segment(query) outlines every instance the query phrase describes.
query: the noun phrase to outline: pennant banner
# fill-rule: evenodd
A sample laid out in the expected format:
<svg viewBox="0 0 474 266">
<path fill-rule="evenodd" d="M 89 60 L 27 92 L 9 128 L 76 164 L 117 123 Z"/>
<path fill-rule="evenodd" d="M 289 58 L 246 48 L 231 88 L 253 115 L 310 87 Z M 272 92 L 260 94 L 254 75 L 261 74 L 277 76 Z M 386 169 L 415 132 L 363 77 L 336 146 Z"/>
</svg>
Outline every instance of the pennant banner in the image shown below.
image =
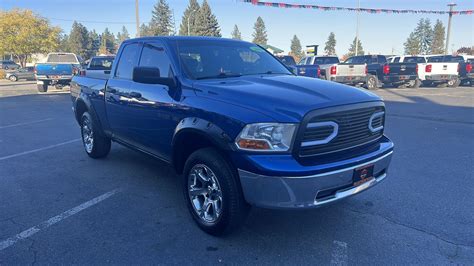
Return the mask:
<svg viewBox="0 0 474 266">
<path fill-rule="evenodd" d="M 382 13 L 391 14 L 436 14 L 440 15 L 449 14 L 450 11 L 419 10 L 399 9 L 382 9 L 360 8 L 334 7 L 328 6 L 324 6 L 304 4 L 293 4 L 277 2 L 272 2 L 253 0 L 242 0 L 243 2 L 248 3 L 259 6 L 273 7 L 282 8 L 290 8 L 309 9 L 313 9 L 325 11 L 343 11 L 364 12 L 372 14 L 378 14 Z M 474 10 L 464 10 L 462 11 L 454 11 L 450 14 L 455 15 L 472 15 Z"/>
</svg>

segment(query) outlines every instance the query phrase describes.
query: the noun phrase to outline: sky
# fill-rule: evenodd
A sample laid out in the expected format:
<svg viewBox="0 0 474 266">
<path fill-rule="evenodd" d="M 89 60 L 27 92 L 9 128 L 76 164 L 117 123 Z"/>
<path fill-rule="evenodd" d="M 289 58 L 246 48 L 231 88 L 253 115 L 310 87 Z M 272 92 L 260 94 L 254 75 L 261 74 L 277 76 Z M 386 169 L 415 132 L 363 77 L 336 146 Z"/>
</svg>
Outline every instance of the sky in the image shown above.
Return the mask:
<svg viewBox="0 0 474 266">
<path fill-rule="evenodd" d="M 288 52 L 293 35 L 297 35 L 303 46 L 317 44 L 323 47 L 331 30 L 335 33 L 337 42 L 336 49 L 337 54 L 341 56 L 346 53 L 355 36 L 356 26 L 356 14 L 352 12 L 340 11 L 326 11 L 295 9 L 288 9 L 256 6 L 236 0 L 208 0 L 212 10 L 218 19 L 223 37 L 229 37 L 235 24 L 239 27 L 244 40 L 252 41 L 253 26 L 258 16 L 262 17 L 266 25 L 269 39 L 268 44 L 275 46 Z M 0 0 L 0 9 L 9 10 L 13 8 L 27 8 L 50 20 L 51 24 L 61 27 L 65 33 L 69 33 L 73 20 L 80 22 L 88 28 L 101 32 L 107 27 L 114 33 L 118 33 L 124 24 L 131 35 L 135 37 L 135 0 Z M 387 54 L 398 54 L 403 53 L 403 44 L 410 33 L 420 18 L 428 18 L 434 23 L 439 18 L 447 27 L 448 15 L 394 14 L 366 14 L 360 13 L 360 39 L 365 52 Z M 448 10 L 447 4 L 451 1 L 435 0 L 360 0 L 361 8 Z M 465 46 L 474 46 L 474 15 L 459 15 L 453 16 L 450 46 L 450 50 Z M 357 0 L 269 0 L 267 1 L 301 4 L 313 4 L 327 6 L 357 7 Z M 151 10 L 158 0 L 139 0 L 140 22 L 149 22 L 151 18 Z M 179 29 L 182 15 L 188 4 L 188 0 L 167 0 L 175 15 L 176 25 Z M 474 9 L 474 0 L 455 0 L 456 6 L 455 10 L 461 10 Z"/>
</svg>

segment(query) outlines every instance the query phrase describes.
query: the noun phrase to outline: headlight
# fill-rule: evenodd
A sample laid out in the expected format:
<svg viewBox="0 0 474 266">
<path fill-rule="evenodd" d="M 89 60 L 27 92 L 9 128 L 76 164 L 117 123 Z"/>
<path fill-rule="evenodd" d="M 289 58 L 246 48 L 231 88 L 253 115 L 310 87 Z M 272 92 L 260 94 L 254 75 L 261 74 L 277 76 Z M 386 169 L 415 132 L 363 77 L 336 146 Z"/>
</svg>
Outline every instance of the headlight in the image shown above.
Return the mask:
<svg viewBox="0 0 474 266">
<path fill-rule="evenodd" d="M 295 124 L 264 123 L 258 123 L 256 124 L 252 124 L 246 125 L 235 141 L 238 148 L 245 150 L 264 151 L 287 151 L 290 149 L 296 127 Z"/>
</svg>

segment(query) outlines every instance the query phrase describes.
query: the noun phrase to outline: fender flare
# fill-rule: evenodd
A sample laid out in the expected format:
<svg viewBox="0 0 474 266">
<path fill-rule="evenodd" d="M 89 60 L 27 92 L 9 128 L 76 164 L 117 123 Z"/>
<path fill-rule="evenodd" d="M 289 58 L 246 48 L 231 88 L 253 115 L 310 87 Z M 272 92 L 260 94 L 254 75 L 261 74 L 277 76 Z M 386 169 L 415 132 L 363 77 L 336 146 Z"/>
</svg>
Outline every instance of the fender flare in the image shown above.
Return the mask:
<svg viewBox="0 0 474 266">
<path fill-rule="evenodd" d="M 83 93 L 81 93 L 74 103 L 74 114 L 76 119 L 80 126 L 80 119 L 78 112 L 78 108 L 79 104 L 83 104 L 85 106 L 86 110 L 90 114 L 96 125 L 99 125 L 99 131 L 101 135 L 105 136 L 106 134 L 104 133 L 102 125 L 92 104 L 89 98 Z"/>
</svg>

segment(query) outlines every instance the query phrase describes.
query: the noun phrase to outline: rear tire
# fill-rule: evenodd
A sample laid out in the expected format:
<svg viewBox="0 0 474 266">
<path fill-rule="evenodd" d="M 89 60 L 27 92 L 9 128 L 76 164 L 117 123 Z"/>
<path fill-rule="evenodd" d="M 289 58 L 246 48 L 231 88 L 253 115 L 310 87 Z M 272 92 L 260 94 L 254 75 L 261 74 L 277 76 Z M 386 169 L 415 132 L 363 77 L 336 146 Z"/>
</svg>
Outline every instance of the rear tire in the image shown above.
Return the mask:
<svg viewBox="0 0 474 266">
<path fill-rule="evenodd" d="M 416 79 L 412 85 L 408 87 L 416 89 L 420 87 L 422 83 L 421 80 L 417 79 Z"/>
<path fill-rule="evenodd" d="M 48 88 L 48 83 L 44 83 L 42 84 L 37 84 L 38 93 L 39 92 L 47 92 Z"/>
<path fill-rule="evenodd" d="M 378 89 L 378 81 L 377 77 L 373 75 L 369 75 L 367 78 L 366 87 L 368 90 L 374 90 Z"/>
<path fill-rule="evenodd" d="M 84 148 L 89 157 L 97 159 L 98 158 L 102 158 L 107 156 L 110 151 L 111 147 L 111 141 L 108 137 L 104 136 L 100 130 L 99 126 L 95 123 L 91 116 L 88 112 L 84 112 L 81 118 L 81 134 Z"/>
<path fill-rule="evenodd" d="M 18 78 L 16 76 L 12 75 L 9 77 L 10 82 L 11 81 L 14 82 L 18 81 Z"/>
<path fill-rule="evenodd" d="M 202 230 L 212 235 L 218 236 L 230 233 L 240 227 L 243 223 L 248 214 L 249 206 L 244 199 L 237 171 L 228 160 L 213 148 L 203 148 L 192 153 L 185 163 L 184 172 L 184 181 L 183 188 L 186 203 L 193 219 Z"/>
<path fill-rule="evenodd" d="M 453 88 L 458 87 L 460 85 L 461 81 L 459 78 L 455 78 L 453 79 L 449 81 L 448 80 L 447 86 Z"/>
</svg>

